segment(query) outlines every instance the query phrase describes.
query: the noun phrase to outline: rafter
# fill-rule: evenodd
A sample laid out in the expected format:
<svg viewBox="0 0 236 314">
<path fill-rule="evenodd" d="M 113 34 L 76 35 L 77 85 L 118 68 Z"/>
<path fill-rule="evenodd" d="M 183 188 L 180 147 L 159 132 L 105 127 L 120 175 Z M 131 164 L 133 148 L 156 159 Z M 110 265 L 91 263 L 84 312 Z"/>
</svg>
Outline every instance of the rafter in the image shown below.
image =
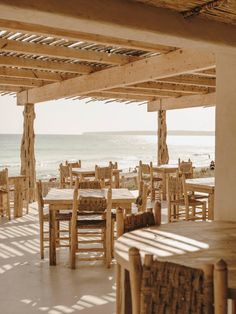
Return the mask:
<svg viewBox="0 0 236 314">
<path fill-rule="evenodd" d="M 59 81 L 71 78 L 76 76 L 76 74 L 72 74 L 66 73 L 68 74 L 61 73 L 57 73 L 42 71 L 27 69 L 10 68 L 4 67 L 0 67 L 0 77 L 19 78 L 25 78 L 37 80 L 42 80 L 46 81 L 51 82 Z"/>
<path fill-rule="evenodd" d="M 164 91 L 152 89 L 145 89 L 129 87 L 124 87 L 126 88 L 117 88 L 111 89 L 108 91 L 114 92 L 131 94 L 136 95 L 144 95 L 156 97 L 177 97 L 181 96 L 181 93 L 176 92 L 172 91 Z"/>
<path fill-rule="evenodd" d="M 23 89 L 23 88 L 15 86 L 7 86 L 3 85 L 5 86 L 0 85 L 0 93 L 3 92 L 15 92 L 15 93 L 20 92 L 25 89 Z"/>
<path fill-rule="evenodd" d="M 92 72 L 93 71 L 93 67 L 72 63 L 65 63 L 59 62 L 45 61 L 34 59 L 24 58 L 12 57 L 4 56 L 0 56 L 0 66 L 7 66 L 32 69 L 45 70 L 51 70 L 61 72 L 65 72 L 83 74 L 87 74 Z"/>
<path fill-rule="evenodd" d="M 39 87 L 44 85 L 48 83 L 49 82 L 45 83 L 44 81 L 36 80 L 27 79 L 21 78 L 22 79 L 14 78 L 1 78 L 0 76 L 0 85 L 5 86 L 12 86 L 29 87 Z"/>
<path fill-rule="evenodd" d="M 155 98 L 150 96 L 135 95 L 122 93 L 118 93 L 106 91 L 101 91 L 103 92 L 97 92 L 91 93 L 86 96 L 90 97 L 94 97 L 112 99 L 128 100 L 135 101 L 151 101 Z"/>
<path fill-rule="evenodd" d="M 215 87 L 216 85 L 216 79 L 214 78 L 208 78 L 195 75 L 191 74 L 183 74 L 185 75 L 176 76 L 160 79 L 157 81 L 172 83 L 179 83 L 189 85 L 193 85 L 207 87 Z"/>
<path fill-rule="evenodd" d="M 160 82 L 144 82 L 146 83 L 135 84 L 130 86 L 137 88 L 135 89 L 153 89 L 163 91 L 167 91 L 184 93 L 188 94 L 205 93 L 213 92 L 214 90 L 214 88 L 208 87 L 191 85 L 179 84 Z"/>
<path fill-rule="evenodd" d="M 210 68 L 215 65 L 215 58 L 213 54 L 209 53 L 199 53 L 198 51 L 186 50 L 177 50 L 165 55 L 155 56 L 121 66 L 106 69 L 87 75 L 70 79 L 65 81 L 50 84 L 39 88 L 35 88 L 25 93 L 18 94 L 18 104 L 24 104 L 26 100 L 27 102 L 34 103 L 71 96 L 88 94 L 88 93 L 115 88 L 142 82 L 174 76 L 195 70 L 202 70 Z"/>
<path fill-rule="evenodd" d="M 90 34 L 133 40 L 147 43 L 167 45 L 187 48 L 194 47 L 204 48 L 208 50 L 225 52 L 226 51 L 235 53 L 236 47 L 236 26 L 197 17 L 193 19 L 185 19 L 178 13 L 167 9 L 155 7 L 132 1 L 108 0 L 95 0 L 91 1 L 79 0 L 70 0 L 70 4 L 62 0 L 43 0 L 34 2 L 18 0 L 1 0 L 0 5 L 0 12 L 4 19 L 23 23 L 26 22 L 71 31 L 78 31 Z"/>
<path fill-rule="evenodd" d="M 184 96 L 177 98 L 169 98 L 158 100 L 154 100 L 148 103 L 148 107 L 146 111 L 151 112 L 162 110 L 166 110 L 179 109 L 195 107 L 211 106 L 215 106 L 216 102 L 216 94 L 214 93 L 208 93 L 210 94 L 194 95 L 188 96 Z"/>
<path fill-rule="evenodd" d="M 140 58 L 136 57 L 128 56 L 120 54 L 115 54 L 95 51 L 91 51 L 84 49 L 66 48 L 64 47 L 52 46 L 44 44 L 40 44 L 24 42 L 5 39 L 0 39 L 0 50 L 8 52 L 14 52 L 26 54 L 49 57 L 53 57 L 83 61 L 95 62 L 99 63 L 110 64 L 123 64 L 138 60 Z"/>
</svg>

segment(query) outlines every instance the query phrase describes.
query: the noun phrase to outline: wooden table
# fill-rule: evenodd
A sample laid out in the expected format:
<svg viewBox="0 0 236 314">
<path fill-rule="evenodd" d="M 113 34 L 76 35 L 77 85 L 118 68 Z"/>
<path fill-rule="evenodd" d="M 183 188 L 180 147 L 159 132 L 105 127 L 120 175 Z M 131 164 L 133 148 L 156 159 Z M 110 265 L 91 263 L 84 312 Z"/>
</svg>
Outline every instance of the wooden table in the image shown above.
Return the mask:
<svg viewBox="0 0 236 314">
<path fill-rule="evenodd" d="M 72 168 L 72 175 L 77 176 L 78 176 L 82 179 L 86 178 L 87 177 L 95 177 L 95 168 Z M 115 188 L 119 188 L 120 184 L 120 180 L 119 175 L 122 170 L 118 169 L 113 169 L 113 173 L 115 180 Z"/>
<path fill-rule="evenodd" d="M 172 173 L 176 173 L 176 172 L 178 169 L 178 165 L 176 164 L 164 164 L 162 165 L 153 167 L 154 171 L 159 172 L 162 176 L 163 181 L 162 188 L 162 199 L 165 200 L 166 200 L 166 195 L 167 187 L 166 189 L 167 179 L 167 175 Z"/>
<path fill-rule="evenodd" d="M 73 195 L 74 189 L 60 189 L 52 188 L 49 192 L 44 199 L 44 203 L 49 205 L 49 238 L 50 244 L 49 249 L 50 253 L 49 255 L 50 265 L 56 265 L 56 244 L 55 237 L 56 239 L 55 228 L 55 215 L 57 210 L 65 210 L 72 209 L 73 201 Z M 126 209 L 129 213 L 131 210 L 132 204 L 136 199 L 132 193 L 127 189 L 112 189 L 112 206 L 115 208 L 119 206 Z M 87 189 L 83 190 L 79 190 L 79 196 L 85 196 L 106 197 L 108 189 L 94 190 L 96 189 Z"/>
<path fill-rule="evenodd" d="M 21 217 L 22 217 L 23 213 L 23 203 L 24 199 L 26 199 L 27 205 L 27 213 L 28 211 L 28 192 L 26 188 L 26 183 L 27 177 L 23 175 L 20 175 L 16 176 L 12 176 L 8 177 L 8 181 L 10 186 L 13 186 L 14 198 L 14 218 Z"/>
<path fill-rule="evenodd" d="M 153 254 L 160 260 L 170 261 L 193 267 L 199 267 L 206 263 L 215 263 L 218 259 L 223 258 L 227 263 L 229 272 L 228 277 L 228 298 L 236 300 L 236 222 L 213 221 L 211 222 L 194 222 L 186 221 L 145 228 L 130 232 L 123 235 L 116 241 L 115 248 L 115 257 L 117 261 L 117 304 L 119 313 L 130 313 L 129 308 L 129 298 L 125 298 L 129 295 L 129 289 L 125 289 L 126 285 L 124 283 L 127 279 L 129 270 L 128 255 L 128 251 L 131 246 L 140 249 L 142 257 L 146 254 Z"/>
<path fill-rule="evenodd" d="M 186 182 L 186 187 L 188 191 L 204 193 L 208 194 L 208 219 L 213 220 L 214 218 L 214 198 L 215 182 L 215 178 L 213 177 L 206 177 L 208 178 L 203 178 L 187 179 Z"/>
</svg>

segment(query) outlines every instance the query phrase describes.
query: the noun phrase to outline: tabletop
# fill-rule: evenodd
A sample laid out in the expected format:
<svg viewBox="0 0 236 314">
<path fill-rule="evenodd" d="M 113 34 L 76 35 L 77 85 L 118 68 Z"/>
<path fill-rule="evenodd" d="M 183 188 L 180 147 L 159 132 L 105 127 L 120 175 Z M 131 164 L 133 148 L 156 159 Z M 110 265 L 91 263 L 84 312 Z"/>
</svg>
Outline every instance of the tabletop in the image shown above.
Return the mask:
<svg viewBox="0 0 236 314">
<path fill-rule="evenodd" d="M 193 267 L 201 267 L 201 265 L 208 263 L 214 263 L 222 257 L 227 263 L 229 271 L 229 297 L 236 299 L 236 249 L 235 245 L 236 237 L 236 222 L 217 221 L 207 222 L 194 222 L 187 221 L 175 223 L 167 224 L 136 230 L 125 234 L 116 240 L 115 249 L 115 255 L 119 264 L 129 270 L 128 257 L 128 251 L 130 247 L 135 247 L 139 249 L 142 257 L 146 254 L 153 254 L 160 260 L 170 261 Z"/>
<path fill-rule="evenodd" d="M 186 180 L 186 184 L 191 185 L 202 187 L 200 186 L 206 186 L 214 188 L 215 186 L 215 178 L 213 177 L 208 177 L 204 178 L 200 178 L 188 179 Z"/>
<path fill-rule="evenodd" d="M 78 168 L 72 168 L 72 173 L 81 174 L 95 174 L 95 169 L 94 167 L 88 168 L 80 168 L 76 167 Z M 113 173 L 120 172 L 122 172 L 122 170 L 118 169 L 113 169 Z"/>
<path fill-rule="evenodd" d="M 58 202 L 58 203 L 71 204 L 73 200 L 73 195 L 74 189 L 63 189 L 54 188 L 50 189 L 48 194 L 44 197 L 44 201 L 46 205 L 47 204 L 53 203 L 54 204 Z M 112 189 L 112 201 L 115 202 L 123 201 L 134 202 L 136 199 L 134 195 L 127 189 Z M 80 189 L 79 192 L 79 196 L 100 197 L 106 197 L 108 189 Z"/>
</svg>

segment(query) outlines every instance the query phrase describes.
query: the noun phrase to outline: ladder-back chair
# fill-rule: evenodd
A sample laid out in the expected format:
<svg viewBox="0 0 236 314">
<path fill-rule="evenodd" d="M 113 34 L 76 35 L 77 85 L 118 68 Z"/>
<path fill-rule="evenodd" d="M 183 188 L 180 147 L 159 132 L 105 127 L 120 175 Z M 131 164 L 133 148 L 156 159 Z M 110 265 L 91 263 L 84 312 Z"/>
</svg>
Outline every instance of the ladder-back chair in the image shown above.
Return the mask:
<svg viewBox="0 0 236 314">
<path fill-rule="evenodd" d="M 107 187 L 112 188 L 112 184 L 113 170 L 111 166 L 105 167 L 99 167 L 97 164 L 95 167 L 95 179 L 100 181 L 101 183 L 102 188 L 103 188 Z"/>
</svg>

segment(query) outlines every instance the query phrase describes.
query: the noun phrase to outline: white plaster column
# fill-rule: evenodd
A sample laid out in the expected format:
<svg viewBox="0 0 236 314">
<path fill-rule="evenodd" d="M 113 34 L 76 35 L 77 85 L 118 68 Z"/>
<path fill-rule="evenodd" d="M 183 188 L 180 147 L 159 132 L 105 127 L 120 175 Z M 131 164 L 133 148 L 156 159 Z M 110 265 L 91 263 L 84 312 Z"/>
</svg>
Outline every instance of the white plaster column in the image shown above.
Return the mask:
<svg viewBox="0 0 236 314">
<path fill-rule="evenodd" d="M 216 178 L 215 199 L 215 203 L 214 216 L 215 220 L 227 220 L 236 221 L 236 55 L 224 54 L 218 54 L 216 60 L 216 71 L 217 75 L 216 92 L 216 170 L 215 174 Z"/>
</svg>

